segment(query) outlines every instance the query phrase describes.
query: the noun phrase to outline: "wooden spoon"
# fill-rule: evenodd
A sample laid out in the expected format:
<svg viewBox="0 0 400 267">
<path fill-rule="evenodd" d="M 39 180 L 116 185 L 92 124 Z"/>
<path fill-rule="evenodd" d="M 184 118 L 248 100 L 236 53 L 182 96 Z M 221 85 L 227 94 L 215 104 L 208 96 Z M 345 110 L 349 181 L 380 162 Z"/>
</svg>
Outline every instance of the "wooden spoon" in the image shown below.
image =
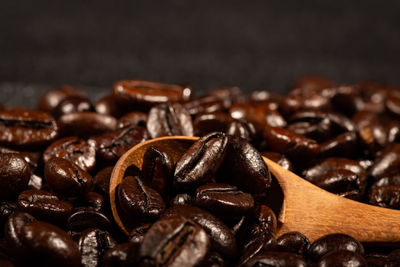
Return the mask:
<svg viewBox="0 0 400 267">
<path fill-rule="evenodd" d="M 282 206 L 278 218 L 280 225 L 277 236 L 292 231 L 300 231 L 312 241 L 324 235 L 332 233 L 344 233 L 352 236 L 362 242 L 400 242 L 400 211 L 373 206 L 347 199 L 328 192 L 310 183 L 272 161 L 263 157 L 271 172 L 276 178 L 281 187 L 284 197 Z M 174 136 L 153 139 L 137 145 L 124 154 L 117 163 L 113 171 L 110 182 L 110 197 L 112 212 L 115 220 L 119 227 L 128 235 L 129 229 L 124 225 L 119 216 L 116 204 L 116 187 L 122 181 L 126 168 L 133 164 L 141 169 L 144 153 L 149 146 L 162 147 L 164 151 L 171 155 L 175 163 L 181 156 L 198 138 L 196 137 Z"/>
</svg>

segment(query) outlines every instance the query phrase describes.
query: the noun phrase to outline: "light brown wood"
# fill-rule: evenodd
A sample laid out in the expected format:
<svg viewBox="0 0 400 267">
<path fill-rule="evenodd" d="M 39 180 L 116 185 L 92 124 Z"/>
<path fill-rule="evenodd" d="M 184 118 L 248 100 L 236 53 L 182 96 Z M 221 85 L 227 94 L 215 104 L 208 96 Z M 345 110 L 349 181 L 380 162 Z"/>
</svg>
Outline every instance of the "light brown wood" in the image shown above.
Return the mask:
<svg viewBox="0 0 400 267">
<path fill-rule="evenodd" d="M 372 206 L 337 196 L 317 187 L 268 159 L 263 158 L 272 174 L 276 177 L 282 189 L 284 197 L 283 204 L 278 219 L 281 225 L 278 231 L 278 236 L 289 231 L 298 231 L 303 233 L 312 241 L 324 235 L 331 233 L 343 233 L 351 235 L 361 242 L 400 242 L 400 211 Z M 123 155 L 117 163 L 113 171 L 110 183 L 110 194 L 111 206 L 114 218 L 119 227 L 128 235 L 130 229 L 125 227 L 119 216 L 115 201 L 116 186 L 122 181 L 126 168 L 132 164 L 140 168 L 145 150 L 150 146 L 160 146 L 177 161 L 187 148 L 199 138 L 193 137 L 174 136 L 153 139 L 136 146 Z"/>
</svg>

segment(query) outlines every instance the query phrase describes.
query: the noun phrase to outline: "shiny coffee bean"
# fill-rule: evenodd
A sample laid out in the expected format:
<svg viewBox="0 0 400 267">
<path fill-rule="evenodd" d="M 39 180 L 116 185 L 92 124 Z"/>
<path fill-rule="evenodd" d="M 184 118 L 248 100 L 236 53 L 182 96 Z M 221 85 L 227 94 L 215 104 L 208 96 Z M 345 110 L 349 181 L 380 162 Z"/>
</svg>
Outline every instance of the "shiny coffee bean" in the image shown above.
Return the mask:
<svg viewBox="0 0 400 267">
<path fill-rule="evenodd" d="M 146 124 L 148 117 L 147 113 L 135 111 L 126 114 L 119 119 L 118 121 L 117 128 L 123 128 L 131 126 L 137 126 L 146 127 Z"/>
<path fill-rule="evenodd" d="M 335 137 L 320 144 L 319 149 L 319 153 L 318 151 L 320 157 L 350 157 L 350 158 L 358 153 L 360 149 L 358 139 L 356 132 L 352 131 L 351 132 L 347 132 L 339 135 Z"/>
<path fill-rule="evenodd" d="M 28 164 L 20 155 L 16 154 L 10 154 L 0 154 L 0 200 L 5 200 L 14 198 L 23 190 L 27 187 L 31 174 L 30 168 Z"/>
<path fill-rule="evenodd" d="M 58 125 L 52 116 L 45 112 L 37 111 L 20 110 L 16 109 L 17 110 L 0 111 L 0 145 L 22 148 L 29 147 L 28 148 L 45 146 L 53 141 L 57 138 L 59 131 Z"/>
<path fill-rule="evenodd" d="M 242 191 L 258 194 L 265 194 L 270 186 L 272 179 L 269 171 L 259 152 L 249 143 L 245 140 L 237 137 L 230 137 L 228 142 L 226 156 L 221 167 L 221 172 L 223 172 L 224 181 L 231 184 L 237 185 L 239 189 L 244 190 Z"/>
<path fill-rule="evenodd" d="M 393 185 L 400 186 L 400 175 L 396 174 L 397 175 L 389 176 L 381 178 L 371 185 L 371 189 L 375 188 L 376 187 L 384 186 L 389 185 Z"/>
<path fill-rule="evenodd" d="M 37 105 L 38 109 L 42 111 L 51 113 L 54 108 L 62 101 L 66 98 L 70 96 L 85 96 L 85 94 L 81 91 L 75 87 L 68 85 L 64 85 L 66 86 L 58 87 L 60 88 L 51 89 L 44 93 L 40 98 Z"/>
<path fill-rule="evenodd" d="M 273 110 L 277 110 L 279 107 L 283 99 L 283 96 L 277 93 L 268 91 L 266 90 L 256 90 L 251 92 L 248 96 L 250 102 L 261 102 L 265 105 L 267 105 L 269 109 Z"/>
<path fill-rule="evenodd" d="M 111 167 L 107 167 L 99 171 L 93 178 L 94 190 L 95 190 L 103 195 L 103 197 L 107 197 L 108 195 L 109 189 L 109 185 L 111 176 L 113 169 L 113 167 L 109 166 Z"/>
<path fill-rule="evenodd" d="M 361 254 L 364 254 L 364 249 L 361 243 L 352 237 L 348 235 L 342 234 L 328 234 L 314 241 L 311 245 L 308 251 L 308 255 L 312 260 L 317 261 L 321 259 L 325 255 L 330 252 L 344 250 Z"/>
<path fill-rule="evenodd" d="M 102 194 L 95 192 L 89 192 L 85 194 L 83 198 L 83 204 L 89 208 L 90 208 L 96 211 L 101 211 L 105 210 L 106 205 L 105 200 Z"/>
<path fill-rule="evenodd" d="M 16 154 L 21 156 L 29 165 L 32 172 L 34 172 L 38 166 L 40 157 L 41 157 L 41 152 L 25 151 L 20 151 L 4 147 L 0 147 L 0 154 Z"/>
<path fill-rule="evenodd" d="M 251 210 L 254 206 L 254 200 L 251 194 L 245 193 L 237 189 L 237 187 L 227 184 L 215 183 L 213 184 L 207 184 L 199 187 L 196 191 L 195 204 L 215 214 L 228 214 L 241 215 L 245 214 Z"/>
<path fill-rule="evenodd" d="M 112 95 L 107 95 L 97 100 L 94 106 L 95 110 L 97 113 L 118 118 L 122 116 L 128 109 L 127 105 L 122 101 L 115 96 L 111 94 Z"/>
<path fill-rule="evenodd" d="M 183 188 L 194 188 L 209 181 L 214 175 L 224 159 L 228 141 L 228 137 L 224 134 L 217 131 L 216 133 L 212 133 L 201 138 L 192 145 L 182 156 L 176 164 L 174 175 L 174 183 L 176 187 Z"/>
<path fill-rule="evenodd" d="M 55 195 L 47 191 L 43 190 L 26 190 L 21 193 L 18 197 L 17 204 L 19 209 L 33 215 L 38 219 L 50 222 L 59 223 L 65 222 L 73 210 L 72 204 L 66 201 L 62 201 Z"/>
<path fill-rule="evenodd" d="M 213 113 L 207 113 L 201 114 L 197 116 L 196 117 L 193 122 L 194 127 L 196 136 L 203 136 L 212 132 L 217 132 L 215 131 L 224 132 L 226 131 L 229 124 L 232 120 L 232 118 L 227 114 L 223 112 L 215 112 Z"/>
<path fill-rule="evenodd" d="M 302 257 L 298 255 L 293 253 L 283 252 L 275 252 L 269 251 L 271 252 L 266 252 L 258 254 L 247 262 L 244 266 L 249 267 L 263 266 L 286 267 L 306 267 L 307 265 L 306 261 Z"/>
<path fill-rule="evenodd" d="M 76 136 L 85 138 L 91 136 L 98 135 L 113 131 L 115 130 L 117 125 L 117 121 L 114 117 L 105 115 L 99 114 L 95 112 L 74 112 L 76 113 L 67 114 L 60 117 L 57 122 L 60 128 L 59 130 L 61 135 L 66 136 Z"/>
<path fill-rule="evenodd" d="M 62 158 L 52 158 L 45 164 L 45 168 L 44 172 L 46 180 L 51 189 L 57 194 L 62 197 L 67 198 L 72 198 L 81 196 L 88 192 L 92 188 L 93 182 L 91 175 L 83 170 L 73 163 L 69 161 Z"/>
<path fill-rule="evenodd" d="M 400 209 L 400 185 L 383 185 L 385 186 L 376 187 L 372 189 L 369 195 L 369 203 L 379 206 L 387 208 L 398 209 Z"/>
<path fill-rule="evenodd" d="M 168 102 L 176 102 L 184 100 L 189 98 L 191 94 L 190 88 L 178 85 L 161 83 L 144 81 L 136 80 L 123 80 L 125 81 L 120 81 L 114 84 L 113 89 L 113 94 L 119 98 L 130 101 L 131 103 L 139 106 L 144 109 L 147 109 L 158 104 Z"/>
<path fill-rule="evenodd" d="M 190 220 L 192 220 L 201 226 L 211 238 L 212 248 L 226 257 L 231 258 L 235 257 L 237 250 L 236 241 L 234 236 L 231 230 L 219 219 L 213 215 L 206 211 L 201 209 L 194 206 L 184 205 L 178 205 L 170 207 L 165 213 L 164 216 L 176 215 L 177 216 L 182 216 Z"/>
<path fill-rule="evenodd" d="M 275 162 L 285 169 L 292 171 L 293 171 L 294 168 L 293 165 L 289 159 L 283 154 L 282 154 L 275 152 L 262 152 L 261 155 Z"/>
<path fill-rule="evenodd" d="M 259 227 L 264 233 L 270 233 L 275 234 L 277 230 L 277 220 L 275 214 L 272 209 L 265 205 L 258 205 L 253 211 L 251 219 L 253 223 Z"/>
<path fill-rule="evenodd" d="M 145 141 L 149 138 L 148 134 L 145 128 L 141 127 L 131 126 L 131 127 L 120 129 L 116 131 L 111 132 L 92 138 L 87 142 L 96 148 L 96 153 L 100 159 L 106 162 L 110 163 L 114 163 L 126 152 L 131 148 L 137 144 Z"/>
<path fill-rule="evenodd" d="M 52 110 L 52 114 L 57 118 L 63 115 L 72 113 L 77 112 L 93 111 L 95 109 L 90 101 L 86 96 L 72 95 L 73 96 L 69 96 L 64 99 Z"/>
<path fill-rule="evenodd" d="M 84 140 L 80 138 L 76 137 L 67 137 L 60 139 L 53 143 L 44 151 L 43 155 L 43 159 L 46 164 L 52 157 L 56 157 L 63 158 L 75 164 L 85 171 L 89 171 L 93 169 L 96 163 L 96 152 L 94 147 Z"/>
<path fill-rule="evenodd" d="M 162 214 L 165 209 L 165 205 L 164 201 L 158 192 L 151 188 L 147 186 L 137 177 L 130 176 L 125 178 L 121 183 L 118 188 L 118 201 L 122 211 L 128 217 L 132 220 L 137 222 L 142 221 L 150 221 L 158 218 Z"/>
<path fill-rule="evenodd" d="M 270 233 L 259 233 L 259 234 L 252 236 L 247 241 L 244 245 L 242 251 L 241 256 L 238 261 L 239 262 L 238 266 L 242 266 L 244 265 L 258 254 L 259 254 L 266 251 L 272 251 L 276 249 L 276 238 Z"/>
<path fill-rule="evenodd" d="M 94 228 L 91 228 L 86 230 L 82 233 L 78 242 L 78 247 L 81 254 L 81 266 L 88 267 L 98 267 L 102 266 L 102 260 L 104 255 L 107 250 L 114 247 L 116 243 L 112 236 L 106 231 Z"/>
<path fill-rule="evenodd" d="M 306 236 L 299 232 L 288 232 L 288 233 L 281 235 L 277 240 L 277 247 L 279 251 L 294 253 L 302 255 L 304 253 L 308 250 L 310 246 L 310 242 Z"/>
<path fill-rule="evenodd" d="M 393 175 L 399 173 L 400 169 L 400 144 L 393 144 L 393 145 L 382 151 L 380 155 L 375 159 L 374 163 L 371 167 L 369 172 L 372 177 L 376 180 L 385 176 L 388 176 Z"/>
<path fill-rule="evenodd" d="M 339 251 L 334 251 L 323 256 L 316 266 L 321 267 L 328 267 L 332 266 L 343 267 L 353 266 L 360 267 L 365 267 L 369 266 L 367 262 L 363 256 L 357 253 L 350 251 L 343 250 Z"/>
<path fill-rule="evenodd" d="M 155 106 L 151 109 L 148 115 L 146 126 L 151 138 L 154 138 L 164 136 L 176 136 L 178 135 L 193 136 L 194 132 L 192 120 L 190 115 L 186 109 L 181 105 L 177 103 L 173 104 L 166 103 Z"/>
<path fill-rule="evenodd" d="M 221 98 L 220 96 L 212 95 L 201 96 L 203 97 L 194 98 L 192 99 L 183 103 L 183 106 L 186 108 L 190 115 L 194 116 L 206 113 L 211 113 L 228 110 L 229 108 L 232 104 L 232 99 L 228 98 Z"/>
<path fill-rule="evenodd" d="M 172 157 L 156 148 L 151 145 L 146 151 L 143 157 L 142 172 L 143 182 L 154 189 L 162 195 L 166 195 L 167 190 L 171 187 L 174 168 L 174 163 Z"/>
<path fill-rule="evenodd" d="M 139 245 L 137 243 L 127 242 L 125 243 L 119 244 L 110 249 L 109 249 L 105 252 L 102 260 L 103 264 L 104 267 L 122 267 L 135 266 L 137 259 L 137 254 L 139 249 Z"/>
<path fill-rule="evenodd" d="M 97 211 L 89 210 L 82 210 L 75 212 L 70 215 L 67 221 L 66 227 L 68 230 L 75 231 L 82 231 L 89 228 L 93 228 L 92 227 L 104 230 L 109 230 L 112 226 L 110 220 L 103 214 Z"/>
<path fill-rule="evenodd" d="M 204 230 L 198 225 L 192 221 L 178 216 L 170 216 L 157 221 L 148 231 L 145 236 L 142 244 L 139 250 L 139 262 L 138 266 L 196 266 L 204 261 L 210 248 L 210 239 Z"/>
<path fill-rule="evenodd" d="M 257 139 L 255 126 L 251 123 L 243 120 L 235 120 L 230 123 L 229 124 L 226 129 L 226 133 L 230 135 L 239 137 L 245 139 L 250 142 L 254 142 Z"/>
</svg>

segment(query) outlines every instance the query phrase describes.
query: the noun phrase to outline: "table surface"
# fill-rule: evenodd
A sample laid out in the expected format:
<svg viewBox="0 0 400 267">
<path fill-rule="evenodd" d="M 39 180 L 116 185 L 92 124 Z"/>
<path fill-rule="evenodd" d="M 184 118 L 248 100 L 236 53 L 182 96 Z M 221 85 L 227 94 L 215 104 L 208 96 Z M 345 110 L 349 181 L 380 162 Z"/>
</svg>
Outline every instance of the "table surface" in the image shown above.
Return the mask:
<svg viewBox="0 0 400 267">
<path fill-rule="evenodd" d="M 149 0 L 143 1 L 109 1 L 103 0 L 65 1 L 40 0 L 36 1 L 1 0 L 0 5 L 0 101 L 12 105 L 25 105 L 33 107 L 40 93 L 53 86 L 64 84 L 80 85 L 87 90 L 93 99 L 109 91 L 115 80 L 135 78 L 175 83 L 191 83 L 197 92 L 202 92 L 221 85 L 238 85 L 245 91 L 260 89 L 285 92 L 296 77 L 309 73 L 326 75 L 341 83 L 371 79 L 400 86 L 400 21 L 399 16 L 400 2 L 395 0 L 379 1 L 306 1 L 222 0 L 186 1 L 182 0 L 162 1 Z"/>
</svg>

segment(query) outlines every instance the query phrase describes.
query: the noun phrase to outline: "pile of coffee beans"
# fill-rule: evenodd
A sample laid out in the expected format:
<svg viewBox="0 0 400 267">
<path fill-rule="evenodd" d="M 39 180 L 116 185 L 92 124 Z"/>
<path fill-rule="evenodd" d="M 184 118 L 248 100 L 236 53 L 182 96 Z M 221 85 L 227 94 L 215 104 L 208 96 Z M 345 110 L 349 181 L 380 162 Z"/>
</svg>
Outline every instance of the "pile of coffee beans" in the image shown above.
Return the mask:
<svg viewBox="0 0 400 267">
<path fill-rule="evenodd" d="M 375 83 L 362 83 L 340 86 L 322 77 L 305 77 L 295 82 L 294 89 L 283 96 L 266 91 L 255 91 L 246 96 L 236 87 L 217 88 L 202 96 L 195 96 L 190 85 L 175 85 L 136 80 L 120 81 L 113 86 L 112 93 L 93 103 L 80 89 L 69 86 L 52 89 L 42 95 L 35 110 L 0 105 L 0 227 L 5 230 L 0 232 L 0 266 L 398 266 L 400 259 L 400 247 L 362 244 L 350 236 L 338 233 L 324 236 L 312 243 L 300 232 L 292 232 L 277 237 L 277 218 L 269 202 L 274 180 L 258 152 L 316 185 L 338 195 L 382 207 L 400 209 L 400 90 Z M 112 170 L 119 157 L 136 144 L 156 137 L 173 135 L 200 136 L 200 140 L 194 143 L 177 163 L 160 147 L 150 147 L 145 153 L 141 171 L 131 165 L 117 191 L 117 202 L 121 217 L 130 229 L 129 236 L 124 235 L 115 224 L 110 210 L 109 183 Z"/>
</svg>

